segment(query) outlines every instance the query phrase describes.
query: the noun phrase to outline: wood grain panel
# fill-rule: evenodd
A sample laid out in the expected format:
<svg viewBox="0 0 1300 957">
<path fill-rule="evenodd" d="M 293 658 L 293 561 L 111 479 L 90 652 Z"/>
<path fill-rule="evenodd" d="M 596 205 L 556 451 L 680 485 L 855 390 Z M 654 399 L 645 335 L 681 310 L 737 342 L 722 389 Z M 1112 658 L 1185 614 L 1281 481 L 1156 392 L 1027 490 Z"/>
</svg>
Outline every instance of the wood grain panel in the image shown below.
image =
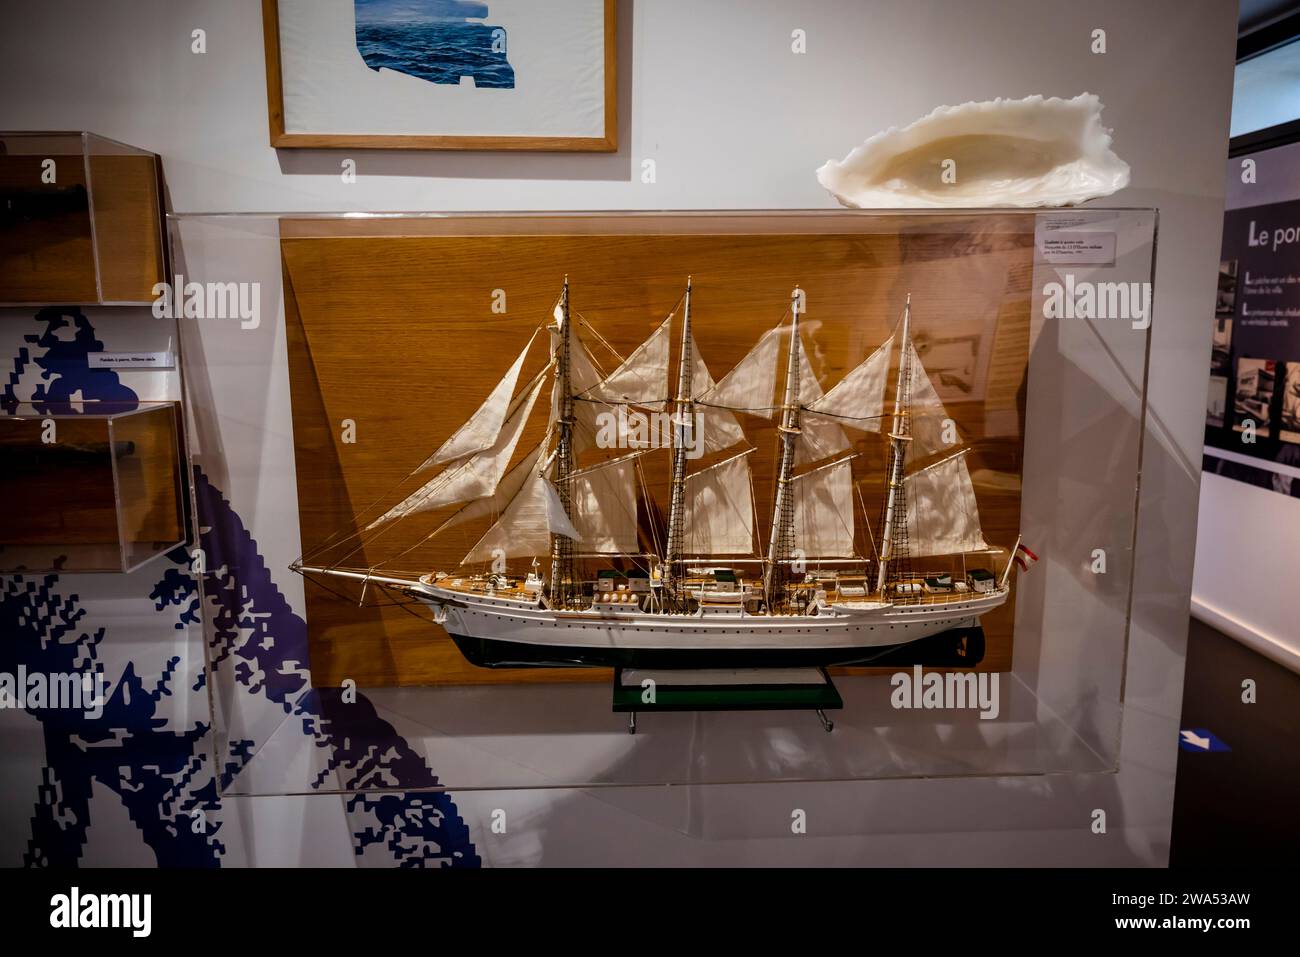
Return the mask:
<svg viewBox="0 0 1300 957">
<path fill-rule="evenodd" d="M 165 278 L 163 244 L 162 240 L 158 158 L 151 154 L 92 154 L 89 159 L 93 188 L 102 295 L 105 302 L 152 302 L 154 285 Z"/>
<path fill-rule="evenodd" d="M 685 218 L 677 235 L 659 218 L 589 218 L 571 232 L 555 232 L 555 220 L 493 218 L 419 223 L 426 235 L 332 236 L 326 221 L 285 221 L 281 231 L 303 552 L 311 554 L 338 529 L 354 530 L 353 515 L 387 494 L 388 504 L 416 483 L 400 481 L 474 411 L 539 325 L 548 319 L 565 273 L 570 276 L 573 307 L 624 356 L 649 334 L 680 299 L 687 274 L 694 276 L 693 317 L 698 345 L 715 379 L 739 361 L 763 331 L 783 321 L 793 285 L 806 290 L 812 366 L 827 389 L 890 334 L 909 290 L 913 295 L 914 334 L 921 353 L 953 368 L 933 376 L 970 455 L 987 540 L 1009 549 L 1018 527 L 1024 382 L 1028 348 L 1032 216 L 859 218 L 837 217 L 825 232 L 768 232 L 754 216 Z M 602 672 L 529 670 L 517 672 L 487 671 L 467 665 L 441 630 L 402 607 L 359 608 L 309 583 L 308 613 L 313 681 L 334 686 L 346 677 L 367 685 L 569 680 L 604 677 Z M 445 517 L 445 511 L 401 523 L 370 546 L 347 556 L 355 541 L 324 549 L 320 559 L 368 568 L 415 544 Z M 485 522 L 450 530 L 384 567 L 419 572 L 453 569 L 485 527 Z M 770 514 L 777 437 L 770 421 L 745 416 L 760 520 Z M 884 451 L 880 437 L 855 433 L 861 457 L 854 462 L 873 528 L 877 525 Z M 1011 662 L 1012 605 L 984 618 L 989 643 L 983 668 L 1005 670 Z M 653 496 L 664 502 L 668 481 L 667 454 L 651 453 L 644 468 Z M 542 433 L 537 420 L 520 443 L 517 459 Z M 507 295 L 506 315 L 490 311 L 497 288 Z M 356 444 L 341 441 L 344 419 L 356 422 Z M 523 374 L 541 367 L 545 350 L 537 348 Z M 589 340 L 608 371 L 617 359 Z M 788 223 L 780 218 L 765 223 L 770 231 Z"/>
</svg>

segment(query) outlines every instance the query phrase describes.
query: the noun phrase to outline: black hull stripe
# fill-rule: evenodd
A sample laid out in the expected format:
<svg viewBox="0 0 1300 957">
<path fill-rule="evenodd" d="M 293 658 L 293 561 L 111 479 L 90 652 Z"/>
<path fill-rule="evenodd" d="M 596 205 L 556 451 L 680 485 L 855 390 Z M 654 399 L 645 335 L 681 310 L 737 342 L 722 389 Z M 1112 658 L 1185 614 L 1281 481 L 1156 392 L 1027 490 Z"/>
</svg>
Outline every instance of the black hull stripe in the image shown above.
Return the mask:
<svg viewBox="0 0 1300 957">
<path fill-rule="evenodd" d="M 678 649 L 596 648 L 576 646 L 544 645 L 450 634 L 463 656 L 473 665 L 485 668 L 536 667 L 566 668 L 615 667 L 652 669 L 674 669 L 820 667 L 842 665 L 959 667 L 974 667 L 984 657 L 985 641 L 982 627 L 976 627 L 955 629 L 907 643 L 885 646 L 829 648 L 787 648 L 753 649 L 728 648 Z"/>
</svg>

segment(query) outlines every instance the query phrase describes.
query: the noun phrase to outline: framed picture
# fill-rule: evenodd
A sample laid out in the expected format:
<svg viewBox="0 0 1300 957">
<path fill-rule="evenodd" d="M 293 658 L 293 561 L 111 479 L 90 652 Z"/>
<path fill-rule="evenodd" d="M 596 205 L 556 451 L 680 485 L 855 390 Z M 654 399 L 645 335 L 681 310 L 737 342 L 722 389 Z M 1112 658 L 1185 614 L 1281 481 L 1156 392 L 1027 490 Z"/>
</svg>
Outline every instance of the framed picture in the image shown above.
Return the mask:
<svg viewBox="0 0 1300 957">
<path fill-rule="evenodd" d="M 431 149 L 571 151 L 615 151 L 616 145 L 615 0 L 305 0 L 263 0 L 270 138 L 276 148 Z"/>
</svg>

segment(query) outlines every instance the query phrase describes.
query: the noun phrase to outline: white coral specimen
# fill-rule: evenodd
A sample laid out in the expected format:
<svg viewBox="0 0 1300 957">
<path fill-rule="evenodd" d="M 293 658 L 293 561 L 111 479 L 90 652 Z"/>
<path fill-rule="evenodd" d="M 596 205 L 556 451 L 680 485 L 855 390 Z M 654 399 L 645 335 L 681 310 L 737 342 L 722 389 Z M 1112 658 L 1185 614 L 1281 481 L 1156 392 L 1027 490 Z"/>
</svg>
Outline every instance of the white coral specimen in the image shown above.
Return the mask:
<svg viewBox="0 0 1300 957">
<path fill-rule="evenodd" d="M 818 181 L 845 206 L 863 208 L 1012 206 L 1016 207 L 1065 206 L 1109 195 L 1129 184 L 1130 167 L 1111 150 L 1111 132 L 1101 125 L 1102 104 L 1097 96 L 1085 93 L 1068 100 L 1035 96 L 1019 100 L 1000 99 L 939 108 L 901 129 L 894 128 L 875 134 L 840 161 L 830 160 L 817 170 Z"/>
</svg>

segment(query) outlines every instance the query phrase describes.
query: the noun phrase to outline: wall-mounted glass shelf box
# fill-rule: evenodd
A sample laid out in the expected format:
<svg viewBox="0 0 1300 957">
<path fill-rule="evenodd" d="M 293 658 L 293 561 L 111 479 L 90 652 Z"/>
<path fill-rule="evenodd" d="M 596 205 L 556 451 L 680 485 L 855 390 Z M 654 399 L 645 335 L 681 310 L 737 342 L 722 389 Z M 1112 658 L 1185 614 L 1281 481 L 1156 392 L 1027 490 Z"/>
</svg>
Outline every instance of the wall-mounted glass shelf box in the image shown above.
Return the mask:
<svg viewBox="0 0 1300 957">
<path fill-rule="evenodd" d="M 165 278 L 165 248 L 162 231 L 161 166 L 156 154 L 86 132 L 0 133 L 0 304 L 140 304 L 154 301 L 153 286 Z"/>
<path fill-rule="evenodd" d="M 128 406 L 85 402 L 83 411 L 19 404 L 0 410 L 0 573 L 128 572 L 185 542 L 184 469 L 179 440 L 179 406 L 165 402 L 145 402 Z"/>
</svg>

